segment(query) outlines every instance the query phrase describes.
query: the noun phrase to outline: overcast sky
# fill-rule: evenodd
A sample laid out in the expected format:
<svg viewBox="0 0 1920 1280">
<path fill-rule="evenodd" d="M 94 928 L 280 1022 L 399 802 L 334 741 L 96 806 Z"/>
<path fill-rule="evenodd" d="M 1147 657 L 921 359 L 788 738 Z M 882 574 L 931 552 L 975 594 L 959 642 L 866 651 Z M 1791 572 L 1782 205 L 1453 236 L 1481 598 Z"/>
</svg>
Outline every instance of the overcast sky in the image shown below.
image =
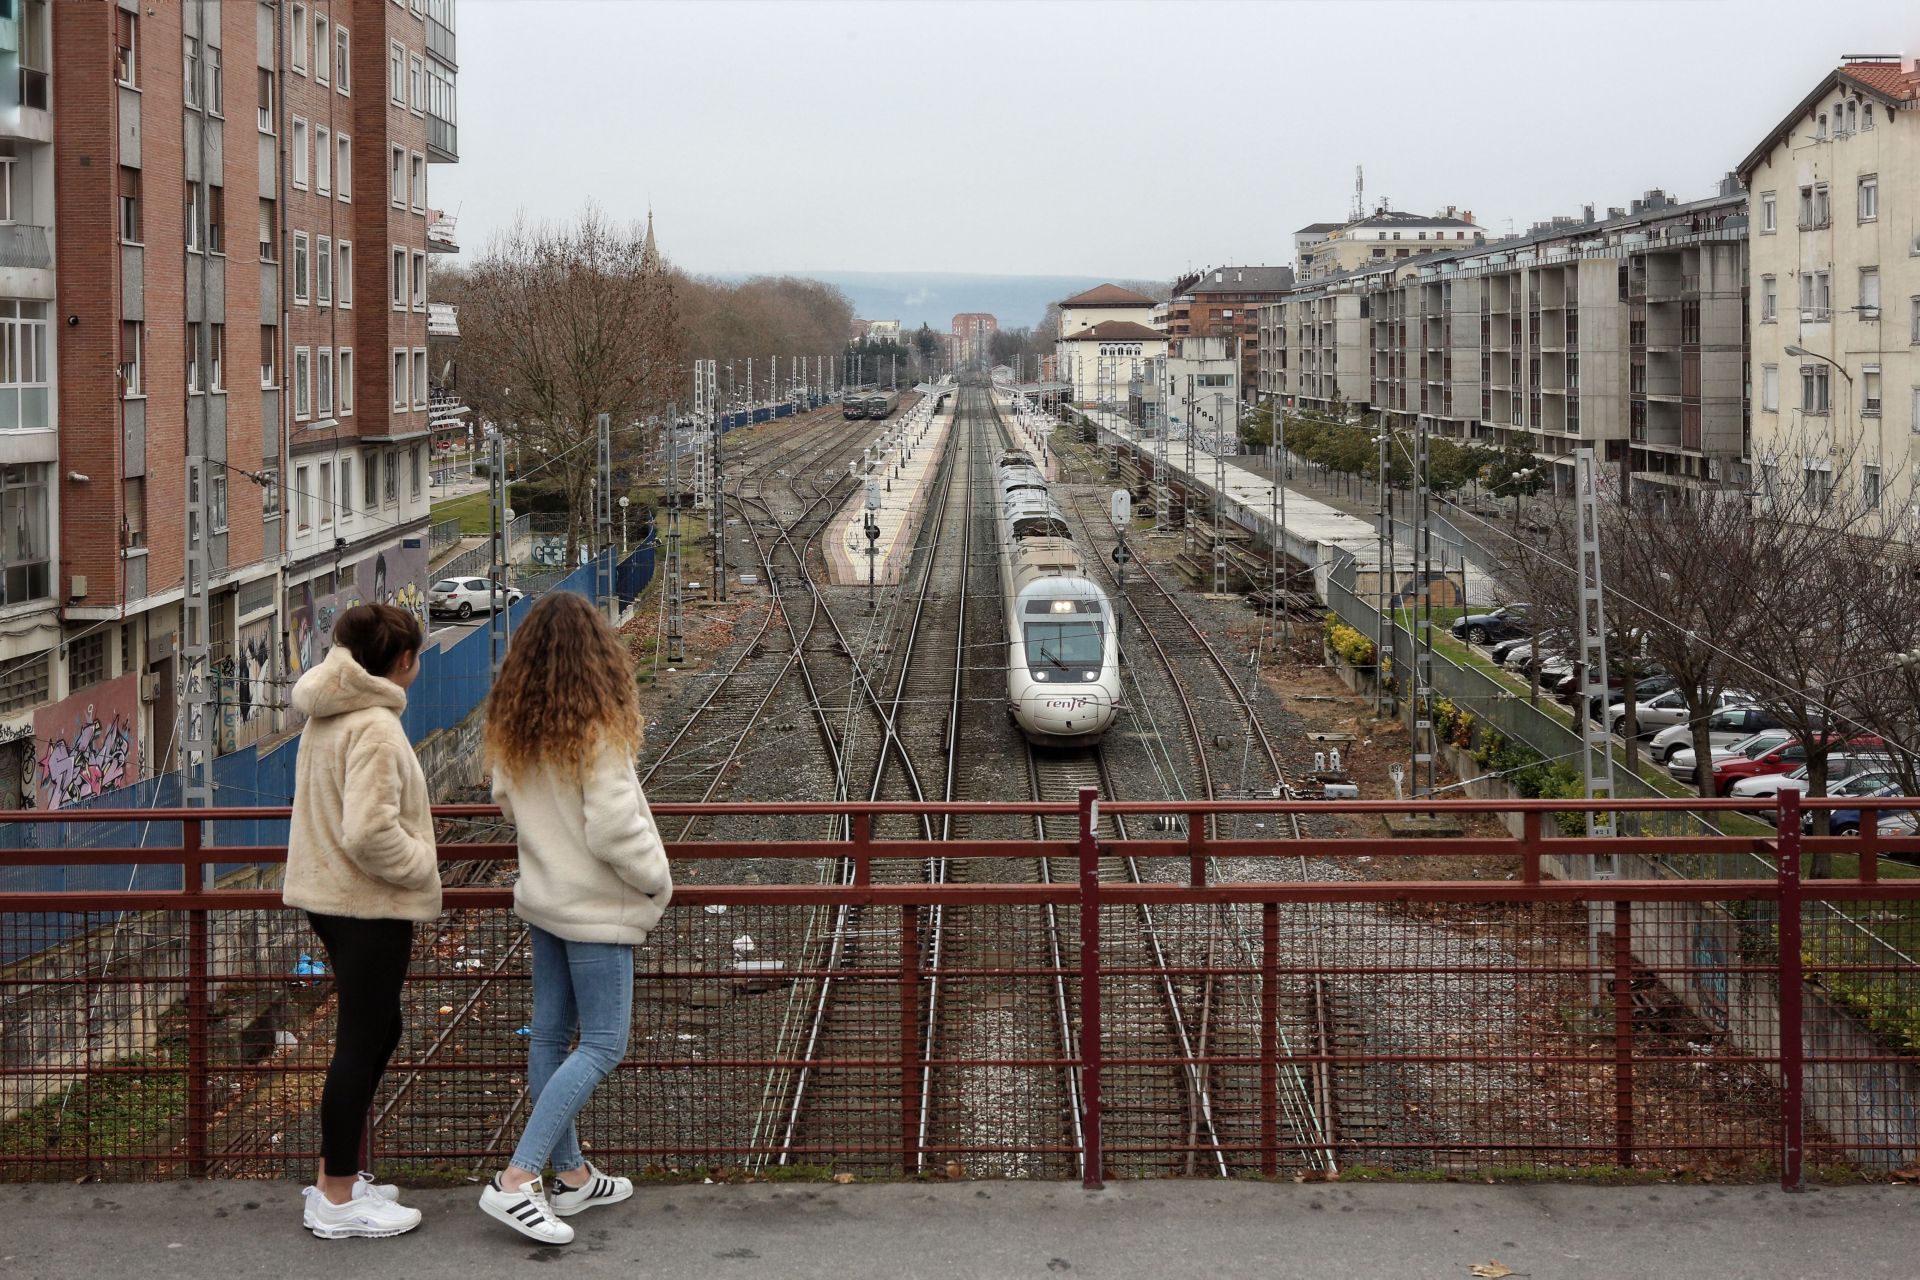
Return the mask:
<svg viewBox="0 0 1920 1280">
<path fill-rule="evenodd" d="M 435 203 L 457 212 L 469 254 L 521 211 L 536 219 L 569 217 L 591 199 L 617 216 L 643 217 L 650 202 L 664 252 L 699 272 L 853 270 L 1071 274 L 1164 279 L 1191 265 L 1290 262 L 1295 227 L 1345 216 L 1361 164 L 1368 202 L 1423 212 L 1458 204 L 1496 235 L 1588 203 L 1623 205 L 1650 186 L 1701 197 L 1846 53 L 1920 51 L 1920 5 L 1911 0 L 1680 0 L 1469 3 L 936 2 L 850 3 L 605 0 L 458 0 L 459 165 L 435 167 Z"/>
</svg>

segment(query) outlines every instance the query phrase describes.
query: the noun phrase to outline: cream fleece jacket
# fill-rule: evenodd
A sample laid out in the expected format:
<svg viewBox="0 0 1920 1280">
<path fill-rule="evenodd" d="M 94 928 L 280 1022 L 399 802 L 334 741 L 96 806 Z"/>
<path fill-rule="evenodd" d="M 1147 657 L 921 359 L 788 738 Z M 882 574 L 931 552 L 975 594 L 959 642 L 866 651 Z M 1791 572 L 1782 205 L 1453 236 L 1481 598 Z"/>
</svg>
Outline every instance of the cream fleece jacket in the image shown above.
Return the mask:
<svg viewBox="0 0 1920 1280">
<path fill-rule="evenodd" d="M 495 775 L 491 792 L 517 830 L 520 876 L 515 888 L 515 910 L 520 917 L 559 937 L 574 941 L 637 945 L 644 942 L 671 898 L 672 882 L 665 851 L 628 752 L 618 747 L 601 747 L 580 774 L 543 765 L 530 768 L 524 776 Z"/>
<path fill-rule="evenodd" d="M 368 919 L 432 920 L 441 912 L 441 889 L 426 779 L 398 716 L 406 701 L 405 691 L 387 679 L 367 673 L 344 646 L 334 646 L 320 665 L 302 676 L 293 689 L 293 706 L 308 717 L 300 738 L 283 900 L 290 906 L 325 914 Z"/>
</svg>

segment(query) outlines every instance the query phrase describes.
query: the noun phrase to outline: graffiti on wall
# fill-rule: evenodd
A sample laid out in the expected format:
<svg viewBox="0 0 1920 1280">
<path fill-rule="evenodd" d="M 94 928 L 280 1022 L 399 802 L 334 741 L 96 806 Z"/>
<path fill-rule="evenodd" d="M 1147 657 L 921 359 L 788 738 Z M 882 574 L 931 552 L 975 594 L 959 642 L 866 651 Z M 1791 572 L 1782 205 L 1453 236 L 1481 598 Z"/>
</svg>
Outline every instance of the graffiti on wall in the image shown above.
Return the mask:
<svg viewBox="0 0 1920 1280">
<path fill-rule="evenodd" d="M 271 619 L 261 619 L 242 628 L 229 656 L 224 657 L 215 664 L 219 710 L 220 750 L 224 753 L 256 741 L 271 731 L 272 720 Z"/>
<path fill-rule="evenodd" d="M 43 809 L 59 809 L 91 799 L 137 779 L 139 770 L 137 731 L 139 707 L 138 675 L 128 674 L 85 689 L 56 704 L 37 711 L 34 718 L 36 803 Z"/>
<path fill-rule="evenodd" d="M 315 595 L 309 583 L 295 589 L 290 598 L 287 667 L 294 677 L 320 663 L 331 646 L 332 628 L 340 612 L 364 602 L 389 603 L 412 611 L 427 624 L 426 581 L 428 569 L 428 550 L 424 546 L 394 548 L 365 558 L 339 573 L 338 589 L 332 594 Z"/>
</svg>

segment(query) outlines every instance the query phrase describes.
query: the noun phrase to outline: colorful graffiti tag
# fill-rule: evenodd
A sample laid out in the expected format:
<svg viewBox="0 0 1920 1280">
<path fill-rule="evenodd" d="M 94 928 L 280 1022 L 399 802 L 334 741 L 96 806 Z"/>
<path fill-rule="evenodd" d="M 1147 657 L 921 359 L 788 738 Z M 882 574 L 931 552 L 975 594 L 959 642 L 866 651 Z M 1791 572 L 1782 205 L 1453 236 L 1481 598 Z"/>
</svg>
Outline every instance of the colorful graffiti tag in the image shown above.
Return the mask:
<svg viewBox="0 0 1920 1280">
<path fill-rule="evenodd" d="M 331 646 L 331 632 L 338 613 L 363 602 L 389 603 L 408 609 L 427 622 L 425 583 L 428 567 L 428 553 L 424 546 L 395 548 L 361 560 L 349 570 L 341 570 L 337 590 L 331 594 L 315 595 L 310 583 L 296 589 L 292 597 L 287 638 L 287 667 L 294 677 L 318 664 Z"/>
<path fill-rule="evenodd" d="M 36 802 L 42 809 L 59 809 L 89 800 L 139 777 L 137 734 L 139 699 L 138 676 L 129 674 L 86 689 L 35 714 L 35 754 Z"/>
</svg>

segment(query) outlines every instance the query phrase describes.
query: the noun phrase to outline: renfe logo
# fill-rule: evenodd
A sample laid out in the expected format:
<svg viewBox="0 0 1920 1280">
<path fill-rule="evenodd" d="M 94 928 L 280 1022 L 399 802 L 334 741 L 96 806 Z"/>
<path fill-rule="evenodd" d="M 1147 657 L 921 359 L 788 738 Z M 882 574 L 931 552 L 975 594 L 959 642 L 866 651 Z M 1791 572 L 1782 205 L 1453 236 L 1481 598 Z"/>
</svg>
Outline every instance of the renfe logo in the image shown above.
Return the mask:
<svg viewBox="0 0 1920 1280">
<path fill-rule="evenodd" d="M 1053 710 L 1065 710 L 1069 711 L 1081 709 L 1087 705 L 1087 700 L 1083 698 L 1056 698 L 1045 700 L 1043 704 L 1046 709 Z"/>
</svg>

